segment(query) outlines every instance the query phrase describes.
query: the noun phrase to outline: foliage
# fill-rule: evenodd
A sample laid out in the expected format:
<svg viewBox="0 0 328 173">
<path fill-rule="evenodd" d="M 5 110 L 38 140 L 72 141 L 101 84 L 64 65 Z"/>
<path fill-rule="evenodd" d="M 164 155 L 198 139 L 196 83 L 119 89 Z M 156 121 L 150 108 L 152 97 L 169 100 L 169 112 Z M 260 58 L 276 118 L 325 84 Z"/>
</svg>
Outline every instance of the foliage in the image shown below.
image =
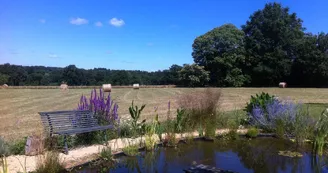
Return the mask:
<svg viewBox="0 0 328 173">
<path fill-rule="evenodd" d="M 317 154 L 322 155 L 326 140 L 327 140 L 328 132 L 328 109 L 325 109 L 322 113 L 320 118 L 318 122 L 316 123 L 314 132 L 315 136 L 313 146 L 313 152 Z"/>
<path fill-rule="evenodd" d="M 203 135 L 207 138 L 214 139 L 216 134 L 215 135 L 216 129 L 216 125 L 215 120 L 211 119 L 207 119 L 205 124 L 204 131 L 205 134 Z"/>
<path fill-rule="evenodd" d="M 60 160 L 59 153 L 55 152 L 48 152 L 44 155 L 40 155 L 38 159 L 37 158 L 37 163 L 35 172 L 38 173 L 59 173 L 66 172 L 65 167 L 64 169 L 63 165 Z"/>
<path fill-rule="evenodd" d="M 15 141 L 11 144 L 9 146 L 10 153 L 14 155 L 21 155 L 25 154 L 25 149 L 27 137 L 24 138 L 20 140 Z"/>
<path fill-rule="evenodd" d="M 110 147 L 106 146 L 107 147 L 103 147 L 100 152 L 99 154 L 100 158 L 106 161 L 111 161 L 113 158 L 112 151 Z"/>
<path fill-rule="evenodd" d="M 254 12 L 246 23 L 246 24 L 241 27 L 245 34 L 245 42 L 247 69 L 251 75 L 253 85 L 258 86 L 262 86 L 277 85 L 281 80 L 285 80 L 290 74 L 292 62 L 295 58 L 296 46 L 296 42 L 303 37 L 303 33 L 302 20 L 298 18 L 296 14 L 289 12 L 289 8 L 285 7 L 278 3 L 267 3 L 264 8 L 264 9 Z"/>
<path fill-rule="evenodd" d="M 0 156 L 7 156 L 9 153 L 9 149 L 8 145 L 2 137 L 0 135 Z"/>
<path fill-rule="evenodd" d="M 239 140 L 239 138 L 240 138 L 238 133 L 236 129 L 230 129 L 228 133 L 223 135 L 223 139 L 226 140 Z"/>
<path fill-rule="evenodd" d="M 130 145 L 122 149 L 125 155 L 126 154 L 128 156 L 135 156 L 139 154 L 139 149 L 138 145 Z"/>
<path fill-rule="evenodd" d="M 134 106 L 134 102 L 132 100 L 132 103 L 130 107 L 129 108 L 129 112 L 132 119 L 131 125 L 132 125 L 133 130 L 139 134 L 143 135 L 145 130 L 145 125 L 146 119 L 142 120 L 144 121 L 139 122 L 139 119 L 142 111 L 145 107 L 146 106 L 145 104 L 140 107 L 140 109 L 139 110 L 138 106 Z"/>
<path fill-rule="evenodd" d="M 217 86 L 230 86 L 239 87 L 243 85 L 247 82 L 247 76 L 243 73 L 242 68 L 245 57 L 244 42 L 244 32 L 240 30 L 232 24 L 225 24 L 210 31 L 196 38 L 192 46 L 193 50 L 192 55 L 195 63 L 201 66 L 204 66 L 210 73 L 211 84 Z"/>
<path fill-rule="evenodd" d="M 298 152 L 294 152 L 290 151 L 286 150 L 288 151 L 279 151 L 278 155 L 284 156 L 287 157 L 303 157 L 303 155 L 302 154 Z"/>
<path fill-rule="evenodd" d="M 100 122 L 104 122 L 107 124 L 114 124 L 119 123 L 118 110 L 118 105 L 111 99 L 111 95 L 109 93 L 106 99 L 103 89 L 99 89 L 99 96 L 97 93 L 96 89 L 95 89 L 91 91 L 91 95 L 89 99 L 82 95 L 80 99 L 80 103 L 78 105 L 78 110 L 89 110 L 95 113 L 96 116 L 98 116 Z M 73 122 L 77 120 L 72 120 L 72 124 Z"/>
<path fill-rule="evenodd" d="M 275 98 L 274 96 L 267 93 L 262 92 L 261 94 L 257 94 L 254 96 L 252 95 L 249 103 L 246 104 L 245 112 L 246 111 L 248 113 L 252 113 L 252 112 L 254 108 L 254 107 L 258 107 L 262 109 L 266 109 L 267 104 L 272 102 L 276 99 Z"/>
<path fill-rule="evenodd" d="M 118 127 L 120 122 L 118 114 L 118 107 L 117 102 L 116 104 L 109 93 L 107 97 L 106 98 L 102 89 L 99 89 L 99 96 L 98 94 L 96 90 L 97 89 L 95 89 L 91 91 L 91 93 L 90 98 L 85 97 L 87 96 L 82 95 L 77 109 L 80 110 L 89 110 L 93 112 L 97 118 L 100 124 L 108 125 L 109 124 L 113 125 L 114 127 Z M 99 143 L 103 141 L 108 139 L 103 139 L 108 136 L 107 135 L 108 131 L 102 132 L 104 131 L 94 131 L 96 132 L 91 132 L 79 134 L 76 135 L 77 138 L 76 141 L 77 144 L 90 144 Z M 73 125 L 78 123 L 78 119 L 73 119 L 72 117 L 72 121 Z"/>
<path fill-rule="evenodd" d="M 152 150 L 155 148 L 156 142 L 156 138 L 155 140 L 154 136 L 156 133 L 156 129 L 158 129 L 158 115 L 156 115 L 154 120 L 153 121 L 150 125 L 146 126 L 146 133 L 145 144 L 146 150 Z"/>
<path fill-rule="evenodd" d="M 246 134 L 247 137 L 250 138 L 256 138 L 258 136 L 259 132 L 259 130 L 257 128 L 253 127 L 252 127 L 249 129 L 248 130 Z"/>
<path fill-rule="evenodd" d="M 0 72 L 0 85 L 6 84 L 8 82 L 9 76 L 10 75 L 1 74 Z"/>
<path fill-rule="evenodd" d="M 209 72 L 205 70 L 203 66 L 198 66 L 197 64 L 193 64 L 189 65 L 190 64 L 184 64 L 183 68 L 179 71 L 179 79 L 184 86 L 193 87 L 200 87 L 206 85 L 209 80 Z"/>
<path fill-rule="evenodd" d="M 183 130 L 185 119 L 185 110 L 183 109 L 177 109 L 177 114 L 176 116 L 174 128 L 176 133 L 181 133 Z"/>
<path fill-rule="evenodd" d="M 286 127 L 295 121 L 295 119 L 297 112 L 300 107 L 301 106 L 290 101 L 280 101 L 276 99 L 275 99 L 271 102 L 269 102 L 264 105 L 264 108 L 260 106 L 254 106 L 252 110 L 249 114 L 250 118 L 250 122 L 255 125 L 266 130 L 273 131 L 274 131 L 277 119 L 278 120 L 282 120 L 285 126 Z"/>
<path fill-rule="evenodd" d="M 0 156 L 1 162 L 0 161 L 1 165 L 0 163 L 2 170 L 2 172 L 0 169 L 0 173 L 9 173 L 7 161 L 6 157 L 3 155 Z"/>
<path fill-rule="evenodd" d="M 207 126 L 205 125 L 207 120 L 212 120 L 216 125 L 216 118 L 219 113 L 218 112 L 218 106 L 221 95 L 221 91 L 210 88 L 209 88 L 202 91 L 189 93 L 181 95 L 179 97 L 177 101 L 180 108 L 184 109 L 185 115 L 186 116 L 184 122 L 186 129 L 190 127 L 193 131 L 201 127 L 205 128 Z"/>
</svg>

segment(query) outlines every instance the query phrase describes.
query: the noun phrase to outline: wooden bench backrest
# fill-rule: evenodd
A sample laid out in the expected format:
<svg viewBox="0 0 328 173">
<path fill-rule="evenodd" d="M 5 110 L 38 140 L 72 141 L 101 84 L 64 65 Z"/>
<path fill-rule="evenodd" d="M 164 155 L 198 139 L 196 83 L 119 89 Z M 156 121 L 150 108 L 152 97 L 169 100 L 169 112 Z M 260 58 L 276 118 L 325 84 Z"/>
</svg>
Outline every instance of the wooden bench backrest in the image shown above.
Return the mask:
<svg viewBox="0 0 328 173">
<path fill-rule="evenodd" d="M 48 133 L 53 134 L 64 131 L 84 128 L 88 128 L 92 127 L 99 126 L 97 118 L 94 115 L 91 111 L 57 111 L 55 112 L 38 112 L 41 116 L 41 120 L 45 129 Z"/>
</svg>

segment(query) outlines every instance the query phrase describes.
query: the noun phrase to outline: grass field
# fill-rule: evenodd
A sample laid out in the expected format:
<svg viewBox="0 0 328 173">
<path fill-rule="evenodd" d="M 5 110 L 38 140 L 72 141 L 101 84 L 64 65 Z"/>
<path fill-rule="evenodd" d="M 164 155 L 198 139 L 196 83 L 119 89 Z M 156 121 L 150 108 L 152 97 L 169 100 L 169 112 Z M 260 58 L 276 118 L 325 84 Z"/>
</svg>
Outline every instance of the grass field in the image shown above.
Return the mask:
<svg viewBox="0 0 328 173">
<path fill-rule="evenodd" d="M 68 110 L 76 109 L 79 99 L 82 94 L 89 96 L 91 89 L 73 89 L 64 92 L 58 89 L 0 89 L 0 136 L 11 139 L 15 139 L 38 132 L 42 129 L 38 112 L 45 111 Z M 154 107 L 158 107 L 158 112 L 163 119 L 167 111 L 167 104 L 169 100 L 172 102 L 171 106 L 172 110 L 177 107 L 175 102 L 178 95 L 196 90 L 203 90 L 203 88 L 198 88 L 194 89 L 188 88 L 143 88 L 138 90 L 134 90 L 129 88 L 118 88 L 112 90 L 112 97 L 119 103 L 119 113 L 121 117 L 128 116 L 128 107 L 134 99 L 137 105 L 147 104 L 142 118 L 151 118 L 154 114 Z M 263 91 L 284 98 L 288 98 L 306 103 L 328 103 L 328 89 L 321 89 L 287 88 L 283 89 L 277 88 L 222 88 L 222 97 L 220 107 L 223 111 L 228 111 L 238 109 L 242 109 L 247 101 L 249 100 L 250 96 Z M 314 104 L 313 106 L 315 111 L 321 111 L 323 105 Z"/>
</svg>

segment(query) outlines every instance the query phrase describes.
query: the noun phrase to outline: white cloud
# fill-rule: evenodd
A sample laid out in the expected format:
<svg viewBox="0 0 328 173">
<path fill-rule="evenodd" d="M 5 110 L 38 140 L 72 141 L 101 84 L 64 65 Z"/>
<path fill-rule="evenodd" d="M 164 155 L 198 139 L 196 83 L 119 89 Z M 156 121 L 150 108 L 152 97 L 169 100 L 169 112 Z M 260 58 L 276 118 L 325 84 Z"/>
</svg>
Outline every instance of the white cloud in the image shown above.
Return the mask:
<svg viewBox="0 0 328 173">
<path fill-rule="evenodd" d="M 47 22 L 46 21 L 45 19 L 40 19 L 39 22 L 43 24 Z"/>
<path fill-rule="evenodd" d="M 47 56 L 50 58 L 57 58 L 59 57 L 55 54 L 51 53 Z"/>
<path fill-rule="evenodd" d="M 88 20 L 85 20 L 87 19 L 76 17 L 78 18 L 72 18 L 70 21 L 71 24 L 75 25 L 79 25 L 88 24 Z"/>
<path fill-rule="evenodd" d="M 110 24 L 116 27 L 120 27 L 124 25 L 125 23 L 122 19 L 112 18 L 109 22 Z"/>
<path fill-rule="evenodd" d="M 95 26 L 100 27 L 104 26 L 103 25 L 101 21 L 100 23 L 99 21 L 95 23 Z"/>
</svg>

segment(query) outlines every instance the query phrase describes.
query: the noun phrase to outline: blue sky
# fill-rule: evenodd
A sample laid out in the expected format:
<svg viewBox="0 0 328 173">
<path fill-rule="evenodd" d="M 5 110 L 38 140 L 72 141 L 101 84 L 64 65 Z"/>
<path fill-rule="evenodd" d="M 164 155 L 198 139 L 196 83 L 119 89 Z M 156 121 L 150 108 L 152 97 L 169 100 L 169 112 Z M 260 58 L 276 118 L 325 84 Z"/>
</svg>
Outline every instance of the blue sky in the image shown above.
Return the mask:
<svg viewBox="0 0 328 173">
<path fill-rule="evenodd" d="M 258 0 L 231 0 L 227 1 L 211 0 L 102 0 L 56 0 L 52 1 L 44 0 L 0 0 L 0 63 L 7 63 L 23 65 L 39 65 L 64 67 L 70 64 L 74 64 L 78 67 L 88 69 L 98 67 L 103 67 L 113 69 L 134 69 L 152 71 L 165 69 L 175 64 L 193 63 L 191 55 L 193 40 L 198 36 L 214 28 L 226 23 L 231 23 L 239 27 L 244 24 L 251 14 L 255 11 L 263 8 L 266 3 L 272 1 Z M 303 25 L 310 32 L 317 33 L 322 31 L 328 33 L 328 0 L 322 0 L 310 1 L 306 0 L 284 0 L 277 1 L 290 8 L 291 12 L 295 12 L 304 21 Z"/>
</svg>

